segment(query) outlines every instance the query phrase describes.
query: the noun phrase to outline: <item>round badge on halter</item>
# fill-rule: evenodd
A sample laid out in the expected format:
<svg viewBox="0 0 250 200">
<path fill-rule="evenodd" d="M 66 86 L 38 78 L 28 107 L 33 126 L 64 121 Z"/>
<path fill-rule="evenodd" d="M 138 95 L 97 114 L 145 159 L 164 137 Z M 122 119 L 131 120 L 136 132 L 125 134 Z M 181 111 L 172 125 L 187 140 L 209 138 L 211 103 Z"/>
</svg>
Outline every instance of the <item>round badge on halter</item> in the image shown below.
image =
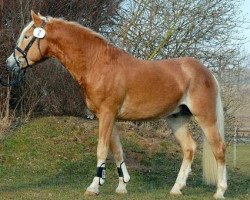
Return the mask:
<svg viewBox="0 0 250 200">
<path fill-rule="evenodd" d="M 40 27 L 36 27 L 33 32 L 33 35 L 36 37 L 41 39 L 45 37 L 46 33 L 44 29 Z"/>
</svg>

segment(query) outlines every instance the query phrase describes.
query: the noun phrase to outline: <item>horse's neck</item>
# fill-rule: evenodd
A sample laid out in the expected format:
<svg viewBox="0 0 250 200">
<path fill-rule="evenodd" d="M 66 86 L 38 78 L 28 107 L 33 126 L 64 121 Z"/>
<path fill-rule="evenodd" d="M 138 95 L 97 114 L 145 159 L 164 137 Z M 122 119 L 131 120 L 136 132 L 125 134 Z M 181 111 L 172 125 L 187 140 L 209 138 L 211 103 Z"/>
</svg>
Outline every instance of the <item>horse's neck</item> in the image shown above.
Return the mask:
<svg viewBox="0 0 250 200">
<path fill-rule="evenodd" d="M 97 58 L 97 57 L 105 43 L 104 41 L 102 42 L 100 38 L 96 37 L 87 31 L 83 29 L 74 30 L 74 27 L 68 30 L 67 29 L 66 23 L 65 27 L 61 27 L 57 32 L 56 40 L 53 41 L 51 45 L 51 56 L 56 58 L 66 67 L 73 77 L 77 80 L 82 79 L 87 76 L 87 72 L 86 72 L 89 68 L 93 67 L 93 63 Z M 59 32 L 65 28 L 66 32 Z"/>
</svg>

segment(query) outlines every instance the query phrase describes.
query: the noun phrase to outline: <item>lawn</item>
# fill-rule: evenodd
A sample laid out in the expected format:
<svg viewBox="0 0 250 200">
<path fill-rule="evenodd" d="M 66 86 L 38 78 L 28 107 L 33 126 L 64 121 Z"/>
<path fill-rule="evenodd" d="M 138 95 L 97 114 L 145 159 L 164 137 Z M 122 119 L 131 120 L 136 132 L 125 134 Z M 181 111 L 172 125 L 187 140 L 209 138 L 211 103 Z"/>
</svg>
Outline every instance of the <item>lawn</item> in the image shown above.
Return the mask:
<svg viewBox="0 0 250 200">
<path fill-rule="evenodd" d="M 122 136 L 122 141 L 126 156 L 126 160 L 131 177 L 131 180 L 128 186 L 128 194 L 120 196 L 114 193 L 118 181 L 117 178 L 116 167 L 110 155 L 107 162 L 107 179 L 105 185 L 101 187 L 99 196 L 95 197 L 87 197 L 83 196 L 86 187 L 90 184 L 95 173 L 96 159 L 95 155 L 96 150 L 98 126 L 96 122 L 70 117 L 46 117 L 33 120 L 10 132 L 0 143 L 0 199 L 46 200 L 87 199 L 141 199 L 145 200 L 158 199 L 210 199 L 215 191 L 215 187 L 209 186 L 202 184 L 202 178 L 200 151 L 198 151 L 193 167 L 193 174 L 188 178 L 187 186 L 183 191 L 183 196 L 175 197 L 168 194 L 175 181 L 181 162 L 181 154 L 180 149 L 172 137 L 168 139 L 162 137 L 156 138 L 144 137 L 136 134 L 134 129 L 121 122 Z M 225 195 L 229 199 L 250 199 L 250 156 L 249 158 L 250 145 L 239 145 L 237 153 L 238 157 L 237 164 L 237 169 L 232 169 L 232 151 L 230 146 L 228 150 L 228 159 L 229 188 Z"/>
</svg>

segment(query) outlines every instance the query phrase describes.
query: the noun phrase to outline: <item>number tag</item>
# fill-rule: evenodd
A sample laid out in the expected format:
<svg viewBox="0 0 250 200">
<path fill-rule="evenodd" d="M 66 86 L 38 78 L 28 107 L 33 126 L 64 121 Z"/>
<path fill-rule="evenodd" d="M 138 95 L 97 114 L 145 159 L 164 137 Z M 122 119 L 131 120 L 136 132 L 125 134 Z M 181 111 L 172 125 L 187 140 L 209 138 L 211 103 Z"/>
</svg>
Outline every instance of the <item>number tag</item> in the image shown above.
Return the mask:
<svg viewBox="0 0 250 200">
<path fill-rule="evenodd" d="M 34 29 L 33 34 L 34 36 L 41 39 L 45 37 L 46 33 L 44 29 L 39 27 L 38 27 Z"/>
</svg>

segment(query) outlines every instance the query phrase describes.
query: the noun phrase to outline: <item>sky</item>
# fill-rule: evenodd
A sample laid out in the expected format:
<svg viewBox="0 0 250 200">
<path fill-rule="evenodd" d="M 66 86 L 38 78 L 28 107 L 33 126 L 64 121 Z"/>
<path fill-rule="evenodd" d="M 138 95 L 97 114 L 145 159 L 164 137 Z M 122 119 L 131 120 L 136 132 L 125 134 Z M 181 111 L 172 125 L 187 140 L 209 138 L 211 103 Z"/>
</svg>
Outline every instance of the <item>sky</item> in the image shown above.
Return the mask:
<svg viewBox="0 0 250 200">
<path fill-rule="evenodd" d="M 243 6 L 242 4 L 242 9 L 243 13 L 245 16 L 246 20 L 245 24 L 245 28 L 243 32 L 244 36 L 246 37 L 246 41 L 245 48 L 246 52 L 250 55 L 250 0 L 245 0 Z"/>
</svg>

